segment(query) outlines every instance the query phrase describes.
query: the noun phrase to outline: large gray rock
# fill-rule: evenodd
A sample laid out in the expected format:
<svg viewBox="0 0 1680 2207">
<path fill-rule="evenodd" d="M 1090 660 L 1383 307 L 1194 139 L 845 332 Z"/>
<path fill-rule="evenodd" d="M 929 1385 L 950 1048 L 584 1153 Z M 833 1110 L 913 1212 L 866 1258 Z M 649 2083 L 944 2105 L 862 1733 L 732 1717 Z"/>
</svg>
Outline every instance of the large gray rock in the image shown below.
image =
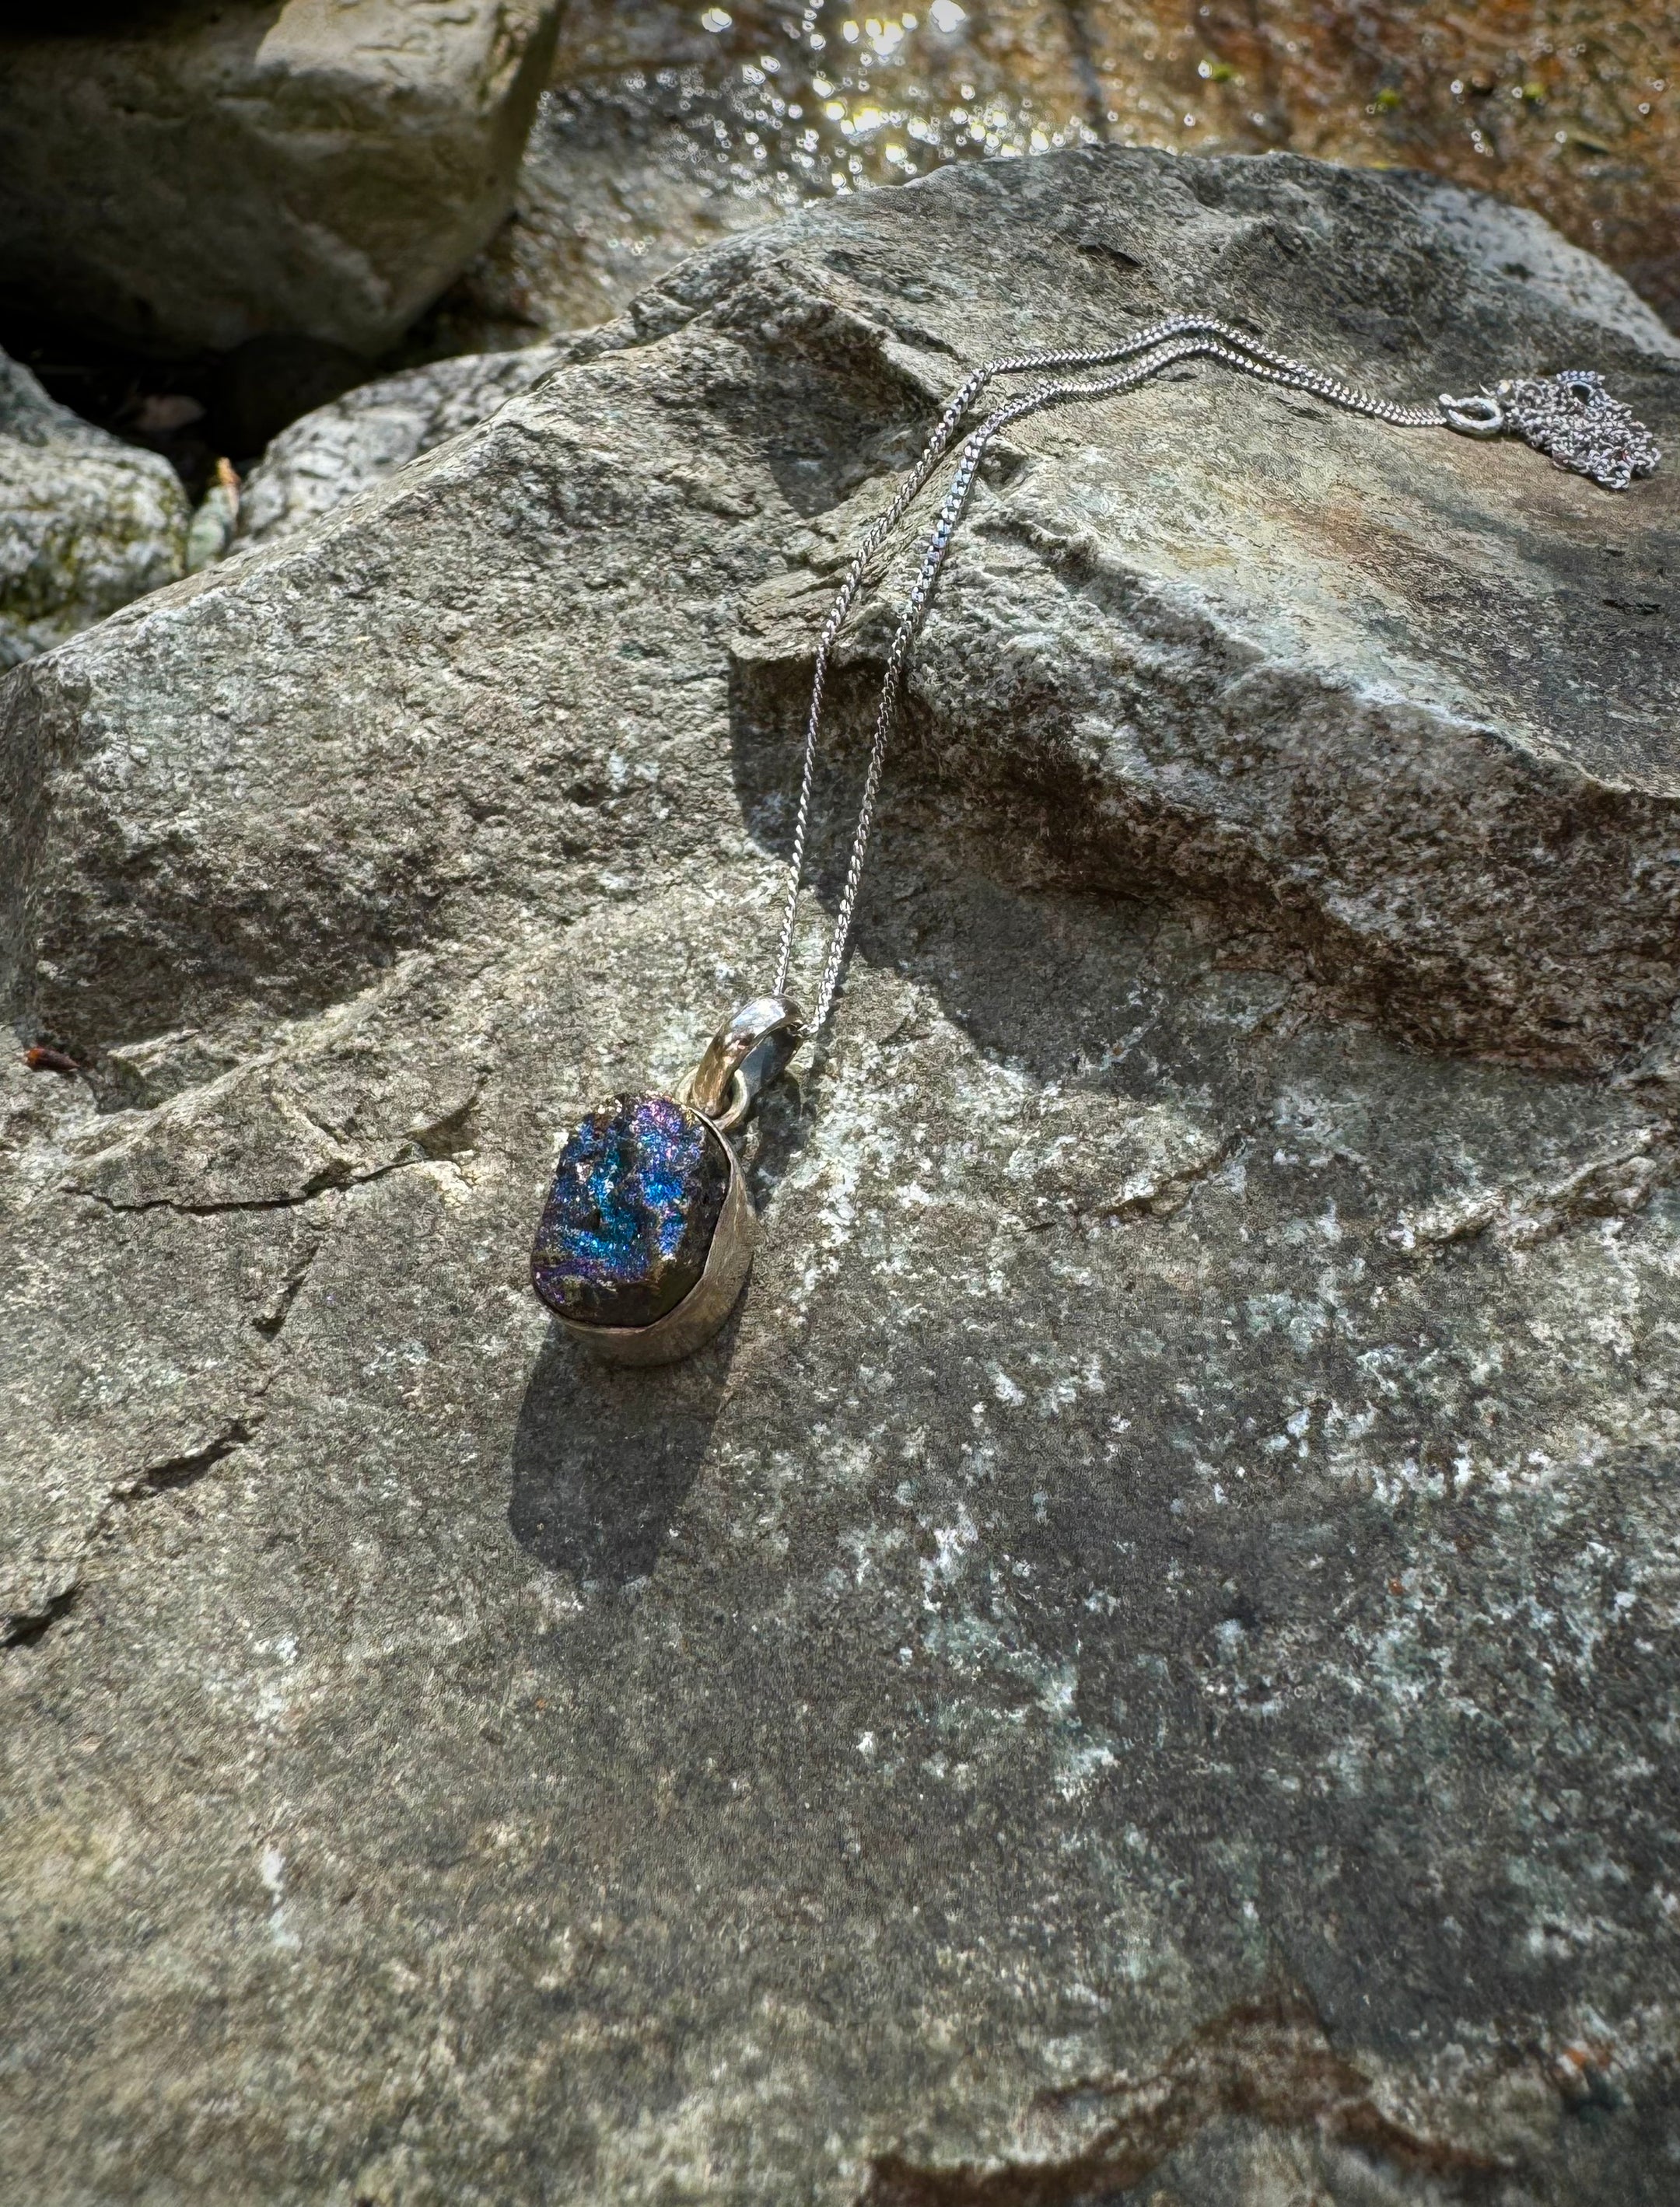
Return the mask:
<svg viewBox="0 0 1680 2207">
<path fill-rule="evenodd" d="M 453 356 L 373 380 L 301 417 L 272 440 L 244 483 L 229 548 L 272 541 L 318 519 L 349 498 L 487 417 L 505 402 L 564 368 L 600 357 L 637 341 L 638 326 L 632 314 L 582 332 L 521 349 Z"/>
<path fill-rule="evenodd" d="M 559 0 L 169 0 L 139 9 L 100 12 L 82 26 L 15 27 L 0 39 L 0 287 L 14 300 L 131 344 L 163 351 L 225 350 L 266 333 L 300 334 L 371 355 L 389 345 L 480 248 L 507 211 L 524 141 L 553 51 Z"/>
<path fill-rule="evenodd" d="M 52 401 L 29 371 L 0 354 L 0 667 L 10 667 L 147 592 L 179 578 L 184 571 L 188 509 L 180 482 L 166 459 L 121 442 Z"/>
<path fill-rule="evenodd" d="M 640 302 L 625 343 L 570 365 L 326 517 L 159 595 L 10 678 L 6 925 L 19 1014 L 91 1070 L 6 1076 L 5 1764 L 9 2026 L 0 2150 L 32 2199 L 949 2201 L 1624 2202 L 1677 2150 L 1675 1900 L 1680 1205 L 1673 1187 L 1674 475 L 1614 499 L 1519 448 L 1388 430 L 1201 369 L 1121 403 L 1024 424 L 980 493 L 928 626 L 833 1040 L 755 1138 L 766 1241 L 742 1311 L 713 1350 L 662 1373 L 597 1370 L 553 1337 L 523 1281 L 529 1234 L 560 1129 L 598 1092 L 681 1072 L 712 1023 L 766 976 L 815 614 L 856 533 L 969 361 L 1203 302 L 1401 396 L 1573 358 L 1602 367 L 1669 440 L 1680 416 L 1673 348 L 1602 275 L 1501 272 L 1407 187 L 1308 164 L 1109 154 L 976 168 L 822 212 L 684 271 Z M 836 729 L 854 735 L 885 628 L 870 613 L 845 654 Z M 826 903 L 858 761 L 823 784 Z"/>
</svg>

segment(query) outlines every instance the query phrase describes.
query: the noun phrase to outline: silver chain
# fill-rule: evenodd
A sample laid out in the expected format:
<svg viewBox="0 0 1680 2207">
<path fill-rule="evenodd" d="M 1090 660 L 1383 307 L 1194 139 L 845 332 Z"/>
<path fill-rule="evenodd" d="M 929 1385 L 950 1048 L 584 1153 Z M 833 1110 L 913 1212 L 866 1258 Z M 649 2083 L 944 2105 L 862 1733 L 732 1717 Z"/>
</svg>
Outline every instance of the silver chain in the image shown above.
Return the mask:
<svg viewBox="0 0 1680 2207">
<path fill-rule="evenodd" d="M 849 938 L 886 755 L 909 652 L 986 451 L 996 437 L 1016 421 L 1056 403 L 1100 399 L 1137 386 L 1181 359 L 1211 356 L 1264 380 L 1302 391 L 1396 427 L 1446 427 L 1450 418 L 1442 405 L 1405 406 L 1366 393 L 1331 375 L 1284 356 L 1211 317 L 1181 314 L 1163 320 L 1109 347 L 1033 352 L 1000 358 L 974 369 L 954 395 L 922 454 L 887 508 L 865 532 L 825 620 L 816 647 L 786 897 L 773 995 L 786 992 L 805 864 L 826 680 L 834 644 L 873 559 L 928 481 L 981 392 L 997 377 L 1030 372 L 1128 364 L 1107 377 L 1046 380 L 988 415 L 966 440 L 888 651 L 851 856 L 808 1034 L 820 1032 L 834 1005 Z"/>
</svg>

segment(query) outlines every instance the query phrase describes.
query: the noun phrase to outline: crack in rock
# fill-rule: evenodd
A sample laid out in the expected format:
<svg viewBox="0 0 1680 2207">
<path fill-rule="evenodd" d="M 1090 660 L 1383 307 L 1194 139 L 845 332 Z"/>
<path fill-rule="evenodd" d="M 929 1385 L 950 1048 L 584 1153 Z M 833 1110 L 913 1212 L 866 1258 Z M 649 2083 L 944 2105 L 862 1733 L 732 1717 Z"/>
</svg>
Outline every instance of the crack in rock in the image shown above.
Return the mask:
<svg viewBox="0 0 1680 2207">
<path fill-rule="evenodd" d="M 301 1207 L 331 1195 L 372 1184 L 392 1173 L 438 1161 L 432 1152 L 397 1159 L 359 1173 L 332 1165 L 316 1175 L 300 1190 L 273 1196 L 192 1204 L 170 1198 L 152 1198 L 126 1201 L 89 1188 L 67 1186 L 65 1193 L 100 1205 L 114 1213 L 125 1215 L 164 1211 L 185 1217 L 205 1217 L 226 1214 L 281 1211 Z"/>
<path fill-rule="evenodd" d="M 398 1161 L 401 1163 L 439 1162 L 471 1153 L 477 1146 L 476 1112 L 483 1086 L 481 1075 L 466 1098 L 434 1119 L 410 1127 L 405 1138 L 421 1153 L 419 1158 Z"/>
<path fill-rule="evenodd" d="M 1628 1217 L 1647 1206 L 1660 1190 L 1672 1183 L 1680 1167 L 1680 1154 L 1668 1129 L 1647 1126 L 1636 1130 L 1630 1139 L 1558 1176 L 1467 1193 L 1401 1217 L 1388 1238 L 1408 1252 L 1421 1245 L 1443 1246 L 1487 1235 L 1501 1245 L 1527 1247 L 1593 1217 Z"/>
<path fill-rule="evenodd" d="M 301 1050 L 271 1052 L 231 1069 L 214 1081 L 171 1098 L 104 1141 L 63 1183 L 65 1192 L 96 1200 L 117 1214 L 163 1210 L 186 1217 L 285 1211 L 363 1185 L 410 1165 L 447 1162 L 474 1150 L 482 1072 L 463 1086 L 421 1074 L 381 1051 L 357 1046 L 337 1013 L 325 1020 L 329 1047 L 318 1032 Z"/>
<path fill-rule="evenodd" d="M 992 2167 L 922 2165 L 894 2153 L 873 2159 L 858 2207 L 1063 2207 L 1131 2187 L 1216 2120 L 1244 2117 L 1276 2129 L 1305 2131 L 1443 2183 L 1462 2198 L 1482 2198 L 1511 2168 L 1504 2160 L 1409 2130 L 1378 2108 L 1366 2075 L 1333 2048 L 1312 2007 L 1300 1995 L 1288 1994 L 1234 2007 L 1194 2031 L 1149 2078 L 1084 2082 L 1038 2096 L 1031 2113 L 1041 2123 L 1103 2118 L 1078 2147 L 1040 2159 L 1008 2161 Z"/>
<path fill-rule="evenodd" d="M 243 1419 L 235 1418 L 223 1433 L 200 1448 L 163 1461 L 147 1468 L 117 1490 L 113 1499 L 129 1502 L 142 1500 L 159 1493 L 191 1486 L 249 1440 L 251 1430 Z"/>
<path fill-rule="evenodd" d="M 256 1331 L 272 1341 L 281 1333 L 307 1278 L 329 1236 L 325 1231 L 309 1244 L 301 1261 L 283 1277 L 263 1307 L 251 1321 Z"/>
<path fill-rule="evenodd" d="M 0 1650 L 33 1647 L 39 1642 L 53 1625 L 70 1612 L 79 1598 L 80 1586 L 73 1582 L 35 1608 L 15 1612 L 5 1618 L 0 1627 Z"/>
<path fill-rule="evenodd" d="M 233 1417 L 220 1432 L 200 1446 L 160 1460 L 114 1483 L 67 1568 L 68 1575 L 50 1596 L 30 1607 L 0 1617 L 0 1650 L 39 1645 L 53 1626 L 72 1612 L 81 1597 L 81 1574 L 99 1539 L 113 1528 L 118 1506 L 145 1501 L 195 1485 L 223 1462 L 249 1444 L 257 1418 L 256 1413 Z"/>
</svg>

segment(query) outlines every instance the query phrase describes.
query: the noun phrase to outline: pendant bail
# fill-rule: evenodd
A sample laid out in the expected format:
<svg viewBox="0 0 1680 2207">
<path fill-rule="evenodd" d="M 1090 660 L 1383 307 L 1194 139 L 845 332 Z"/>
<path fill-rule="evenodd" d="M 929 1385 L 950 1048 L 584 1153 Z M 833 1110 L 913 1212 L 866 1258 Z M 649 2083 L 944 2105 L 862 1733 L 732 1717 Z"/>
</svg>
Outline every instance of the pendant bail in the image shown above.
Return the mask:
<svg viewBox="0 0 1680 2207">
<path fill-rule="evenodd" d="M 807 1034 L 803 1011 L 795 1000 L 782 995 L 756 998 L 742 1006 L 714 1037 L 697 1065 L 679 1086 L 678 1095 L 726 1134 L 744 1122 L 762 1092 L 780 1076 Z"/>
</svg>

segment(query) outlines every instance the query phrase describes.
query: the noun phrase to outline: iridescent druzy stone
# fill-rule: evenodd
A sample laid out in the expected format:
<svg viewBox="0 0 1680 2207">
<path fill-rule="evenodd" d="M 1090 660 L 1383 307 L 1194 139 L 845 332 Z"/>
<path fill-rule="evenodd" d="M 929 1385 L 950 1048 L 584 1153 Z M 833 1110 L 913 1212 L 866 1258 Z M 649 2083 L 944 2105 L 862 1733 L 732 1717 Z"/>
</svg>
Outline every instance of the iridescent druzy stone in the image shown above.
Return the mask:
<svg viewBox="0 0 1680 2207">
<path fill-rule="evenodd" d="M 587 1115 L 561 1151 L 531 1256 L 535 1290 L 551 1308 L 573 1323 L 615 1327 L 649 1326 L 676 1307 L 701 1278 L 730 1181 L 730 1160 L 722 1140 L 699 1115 L 662 1095 L 618 1097 Z"/>
</svg>

